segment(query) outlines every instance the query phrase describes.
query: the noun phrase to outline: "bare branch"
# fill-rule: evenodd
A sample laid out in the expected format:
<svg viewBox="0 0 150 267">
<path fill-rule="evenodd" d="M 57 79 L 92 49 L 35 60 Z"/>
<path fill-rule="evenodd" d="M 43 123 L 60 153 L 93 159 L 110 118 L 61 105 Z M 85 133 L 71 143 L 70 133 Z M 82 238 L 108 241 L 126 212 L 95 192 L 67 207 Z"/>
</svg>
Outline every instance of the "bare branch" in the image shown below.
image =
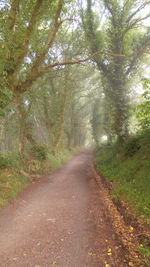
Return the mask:
<svg viewBox="0 0 150 267">
<path fill-rule="evenodd" d="M 132 55 L 128 68 L 126 72 L 126 75 L 129 75 L 131 73 L 139 59 L 146 53 L 146 49 L 150 46 L 150 36 L 146 36 L 148 37 L 145 39 L 143 39 L 143 40 L 139 47 L 138 46 L 136 52 Z"/>
<path fill-rule="evenodd" d="M 116 54 L 100 51 L 98 51 L 94 53 L 88 57 L 84 59 L 79 59 L 72 61 L 58 62 L 50 64 L 40 69 L 39 73 L 42 73 L 46 71 L 47 69 L 52 68 L 59 66 L 72 65 L 76 64 L 80 64 L 87 61 L 91 60 L 91 59 L 96 57 L 97 55 L 102 54 L 109 55 L 117 57 L 124 57 L 124 55 L 120 54 Z"/>
<path fill-rule="evenodd" d="M 150 13 L 148 14 L 144 17 L 142 18 L 138 18 L 131 23 L 128 24 L 124 31 L 124 34 L 128 32 L 129 30 L 134 28 L 135 26 L 139 26 L 139 24 L 138 23 L 150 17 Z"/>
<path fill-rule="evenodd" d="M 136 16 L 144 7 L 150 3 L 150 1 L 144 3 L 140 6 L 138 6 L 140 7 L 136 9 L 138 10 L 136 10 L 130 15 L 126 21 L 126 23 L 129 23 L 134 16 L 135 18 L 135 14 Z"/>
</svg>

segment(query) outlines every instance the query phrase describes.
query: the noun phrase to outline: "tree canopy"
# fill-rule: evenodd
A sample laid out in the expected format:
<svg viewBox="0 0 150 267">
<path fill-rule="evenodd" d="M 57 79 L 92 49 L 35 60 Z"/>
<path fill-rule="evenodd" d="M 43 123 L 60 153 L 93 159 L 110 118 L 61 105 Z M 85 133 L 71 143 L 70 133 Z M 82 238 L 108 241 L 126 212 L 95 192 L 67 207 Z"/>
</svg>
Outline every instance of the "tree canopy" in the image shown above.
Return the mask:
<svg viewBox="0 0 150 267">
<path fill-rule="evenodd" d="M 57 147 L 63 144 L 67 145 L 93 142 L 94 138 L 97 144 L 101 143 L 101 138 L 105 135 L 110 143 L 114 140 L 123 141 L 130 133 L 130 120 L 132 113 L 131 92 L 136 80 L 140 82 L 142 69 L 149 61 L 148 57 L 150 38 L 149 29 L 146 23 L 150 15 L 147 10 L 148 2 L 128 0 L 121 1 L 115 0 L 78 1 L 74 3 L 70 0 L 48 0 L 44 1 L 36 0 L 25 2 L 21 0 L 0 1 L 0 24 L 1 28 L 0 35 L 0 76 L 1 80 L 0 87 L 1 129 L 2 141 L 4 138 L 5 128 L 11 127 L 11 119 L 16 125 L 16 131 L 13 135 L 18 135 L 19 150 L 23 151 L 27 143 L 37 144 L 41 139 L 40 134 L 41 130 L 45 141 L 52 147 Z"/>
</svg>

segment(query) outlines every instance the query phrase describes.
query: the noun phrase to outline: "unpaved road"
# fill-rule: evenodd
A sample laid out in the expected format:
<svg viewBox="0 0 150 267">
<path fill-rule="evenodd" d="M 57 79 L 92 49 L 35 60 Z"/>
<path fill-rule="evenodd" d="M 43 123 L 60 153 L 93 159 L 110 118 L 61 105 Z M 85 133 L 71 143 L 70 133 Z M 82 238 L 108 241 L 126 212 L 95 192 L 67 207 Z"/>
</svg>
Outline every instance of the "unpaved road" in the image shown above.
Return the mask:
<svg viewBox="0 0 150 267">
<path fill-rule="evenodd" d="M 89 174 L 89 163 L 91 159 L 91 153 L 81 153 L 73 158 L 66 164 L 57 171 L 31 186 L 22 193 L 18 199 L 14 201 L 0 212 L 0 267 L 47 267 L 51 266 L 70 267 L 94 266 L 97 267 L 115 267 L 128 266 L 124 263 L 123 250 L 115 238 L 111 223 L 108 215 L 107 215 L 100 190 L 91 174 Z"/>
</svg>

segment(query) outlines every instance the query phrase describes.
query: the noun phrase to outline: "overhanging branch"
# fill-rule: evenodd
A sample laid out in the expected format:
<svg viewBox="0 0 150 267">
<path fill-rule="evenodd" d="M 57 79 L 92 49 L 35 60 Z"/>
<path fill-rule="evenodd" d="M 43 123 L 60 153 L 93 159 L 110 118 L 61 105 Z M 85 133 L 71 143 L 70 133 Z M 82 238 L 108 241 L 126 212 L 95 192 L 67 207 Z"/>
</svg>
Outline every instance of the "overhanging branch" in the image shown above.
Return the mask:
<svg viewBox="0 0 150 267">
<path fill-rule="evenodd" d="M 112 56 L 123 57 L 125 56 L 121 54 L 113 54 L 108 52 L 108 53 L 102 51 L 98 51 L 88 57 L 83 59 L 71 60 L 70 61 L 58 62 L 49 64 L 42 68 L 38 70 L 37 68 L 36 71 L 30 73 L 26 80 L 24 82 L 18 83 L 14 89 L 14 93 L 16 94 L 20 94 L 28 90 L 32 85 L 35 80 L 43 75 L 48 69 L 61 66 L 71 65 L 80 64 L 89 60 L 90 60 L 100 54 L 108 54 Z"/>
<path fill-rule="evenodd" d="M 48 65 L 44 67 L 39 70 L 39 74 L 40 72 L 41 74 L 47 70 L 47 69 L 52 68 L 59 66 L 71 65 L 78 64 L 85 62 L 90 60 L 98 55 L 102 54 L 103 55 L 110 55 L 116 57 L 124 57 L 124 55 L 120 54 L 115 54 L 107 52 L 99 51 L 98 51 L 94 53 L 88 57 L 83 59 L 79 59 L 70 61 L 58 62 L 50 64 L 48 64 Z"/>
</svg>

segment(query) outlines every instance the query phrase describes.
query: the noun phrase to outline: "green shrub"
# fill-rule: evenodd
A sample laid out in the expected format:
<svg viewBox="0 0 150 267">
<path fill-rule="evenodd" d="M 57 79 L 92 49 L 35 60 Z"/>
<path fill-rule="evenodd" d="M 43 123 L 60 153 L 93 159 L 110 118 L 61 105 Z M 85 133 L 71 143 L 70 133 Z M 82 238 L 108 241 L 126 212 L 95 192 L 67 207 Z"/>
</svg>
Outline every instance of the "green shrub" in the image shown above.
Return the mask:
<svg viewBox="0 0 150 267">
<path fill-rule="evenodd" d="M 146 130 L 148 131 L 141 132 L 136 136 L 129 138 L 126 143 L 122 148 L 113 145 L 109 148 L 105 146 L 101 147 L 96 153 L 96 168 L 99 173 L 110 180 L 111 180 L 113 185 L 111 193 L 114 198 L 118 198 L 123 200 L 129 203 L 136 212 L 150 224 L 150 182 L 149 184 L 150 176 L 150 130 Z"/>
<path fill-rule="evenodd" d="M 129 138 L 124 147 L 124 154 L 125 156 L 130 157 L 134 155 L 141 147 L 140 141 L 140 137 L 139 136 L 135 136 L 130 138 Z"/>
<path fill-rule="evenodd" d="M 47 159 L 48 153 L 48 149 L 46 145 L 37 145 L 37 144 L 31 147 L 31 156 L 36 159 L 40 161 L 45 161 Z"/>
<path fill-rule="evenodd" d="M 150 79 L 144 78 L 142 80 L 144 92 L 142 96 L 143 100 L 138 106 L 137 104 L 136 111 L 136 116 L 138 120 L 140 128 L 143 130 L 150 129 Z"/>
<path fill-rule="evenodd" d="M 3 155 L 0 155 L 0 169 L 10 168 L 11 167 L 11 163 L 10 159 Z"/>
<path fill-rule="evenodd" d="M 6 169 L 2 169 L 4 170 L 0 170 L 0 209 L 7 204 L 9 200 L 15 198 L 17 194 L 21 191 L 28 185 L 28 181 L 27 178 L 21 176 L 14 170 Z"/>
<path fill-rule="evenodd" d="M 16 169 L 20 168 L 21 164 L 21 162 L 20 158 L 18 154 L 13 152 L 4 152 L 2 153 L 1 151 L 0 156 L 0 169 L 6 169 L 4 168 L 12 169 Z"/>
</svg>

